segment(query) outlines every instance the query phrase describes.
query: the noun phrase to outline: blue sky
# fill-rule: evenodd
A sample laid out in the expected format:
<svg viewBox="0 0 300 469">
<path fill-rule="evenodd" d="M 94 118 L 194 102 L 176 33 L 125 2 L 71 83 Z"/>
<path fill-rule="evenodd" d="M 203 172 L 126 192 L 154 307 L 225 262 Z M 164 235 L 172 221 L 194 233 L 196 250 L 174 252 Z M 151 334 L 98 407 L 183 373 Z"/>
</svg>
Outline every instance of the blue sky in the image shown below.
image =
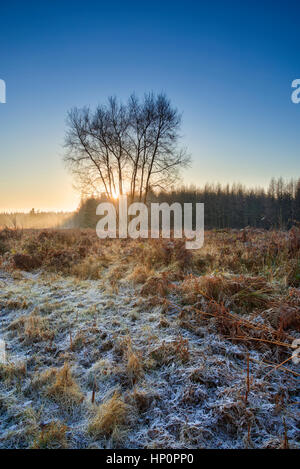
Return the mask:
<svg viewBox="0 0 300 469">
<path fill-rule="evenodd" d="M 183 114 L 182 139 L 192 155 L 192 167 L 184 173 L 184 182 L 202 185 L 207 181 L 224 183 L 238 181 L 250 186 L 267 185 L 271 177 L 300 177 L 300 106 L 291 102 L 291 81 L 300 77 L 299 30 L 300 2 L 288 1 L 197 1 L 107 2 L 83 1 L 34 1 L 1 3 L 0 52 L 0 78 L 7 82 L 7 104 L 0 104 L 0 209 L 71 209 L 77 206 L 78 196 L 72 187 L 72 179 L 64 167 L 62 160 L 66 113 L 72 106 L 95 105 L 113 94 L 125 100 L 132 91 L 142 95 L 146 91 L 165 92 Z"/>
</svg>

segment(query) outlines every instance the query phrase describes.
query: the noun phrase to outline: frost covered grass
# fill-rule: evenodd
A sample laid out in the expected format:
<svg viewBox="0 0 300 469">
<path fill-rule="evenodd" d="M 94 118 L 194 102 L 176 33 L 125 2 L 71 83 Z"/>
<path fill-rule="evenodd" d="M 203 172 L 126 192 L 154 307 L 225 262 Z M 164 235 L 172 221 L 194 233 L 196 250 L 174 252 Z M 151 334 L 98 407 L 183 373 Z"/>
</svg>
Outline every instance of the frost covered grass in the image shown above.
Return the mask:
<svg viewBox="0 0 300 469">
<path fill-rule="evenodd" d="M 300 233 L 295 229 L 288 232 L 267 232 L 248 229 L 241 232 L 231 230 L 207 233 L 204 249 L 187 253 L 181 240 L 100 240 L 89 230 L 0 231 L 0 238 L 4 248 L 0 257 L 0 338 L 5 341 L 7 362 L 0 363 L 0 448 L 270 448 L 299 447 L 299 366 L 291 361 L 293 339 L 300 338 Z"/>
<path fill-rule="evenodd" d="M 53 368 L 49 368 L 42 372 L 40 376 L 35 380 L 35 386 L 42 387 L 46 386 L 45 392 L 46 396 L 52 398 L 59 403 L 60 403 L 66 408 L 73 405 L 80 403 L 83 399 L 83 395 L 80 390 L 79 387 L 73 377 L 69 364 L 66 361 L 61 368 L 57 369 Z"/>
<path fill-rule="evenodd" d="M 119 428 L 125 424 L 127 412 L 127 406 L 122 399 L 118 392 L 115 392 L 112 397 L 98 407 L 96 416 L 92 420 L 90 424 L 88 429 L 90 433 L 96 437 L 100 437 L 104 435 L 108 436 L 112 435 L 115 440 L 119 429 Z"/>
</svg>

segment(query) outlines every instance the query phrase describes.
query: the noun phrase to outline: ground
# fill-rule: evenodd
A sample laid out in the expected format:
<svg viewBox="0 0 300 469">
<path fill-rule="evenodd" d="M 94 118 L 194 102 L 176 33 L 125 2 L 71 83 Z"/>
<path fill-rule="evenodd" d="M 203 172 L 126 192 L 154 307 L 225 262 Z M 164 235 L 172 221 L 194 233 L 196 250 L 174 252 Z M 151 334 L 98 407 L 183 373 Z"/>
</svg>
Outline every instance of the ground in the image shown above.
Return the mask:
<svg viewBox="0 0 300 469">
<path fill-rule="evenodd" d="M 253 230 L 213 232 L 207 233 L 205 247 L 197 252 L 187 252 L 182 241 L 100 241 L 89 231 L 24 231 L 3 230 L 2 235 L 2 253 L 0 269 L 0 338 L 5 341 L 6 357 L 0 365 L 0 448 L 299 448 L 299 366 L 292 359 L 292 341 L 299 337 L 300 292 L 298 278 L 299 253 L 298 232 L 274 233 Z"/>
</svg>

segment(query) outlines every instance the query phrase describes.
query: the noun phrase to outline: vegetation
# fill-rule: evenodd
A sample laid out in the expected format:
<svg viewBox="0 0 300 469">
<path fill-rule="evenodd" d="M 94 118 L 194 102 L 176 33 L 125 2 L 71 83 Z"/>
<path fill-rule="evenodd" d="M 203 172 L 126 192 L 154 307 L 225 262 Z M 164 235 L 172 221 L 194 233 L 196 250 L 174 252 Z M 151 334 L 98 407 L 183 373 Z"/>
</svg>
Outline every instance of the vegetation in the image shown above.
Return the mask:
<svg viewBox="0 0 300 469">
<path fill-rule="evenodd" d="M 188 165 L 189 158 L 185 150 L 178 147 L 181 117 L 177 109 L 173 108 L 169 99 L 163 94 L 156 95 L 149 93 L 144 96 L 143 100 L 139 100 L 135 95 L 131 95 L 126 105 L 121 103 L 114 97 L 109 98 L 106 105 L 99 105 L 93 113 L 89 108 L 80 109 L 74 108 L 68 114 L 66 142 L 67 153 L 64 159 L 77 180 L 81 194 L 103 194 L 110 199 L 128 192 L 131 202 L 135 199 L 145 202 L 151 189 L 171 187 L 177 180 L 179 169 Z"/>
<path fill-rule="evenodd" d="M 0 213 L 0 228 L 17 229 L 25 229 L 32 228 L 36 229 L 51 228 L 68 227 L 72 227 L 72 213 L 62 212 L 43 212 L 32 209 L 29 213 L 18 212 Z M 0 253 L 1 251 L 1 243 L 0 245 Z"/>
<path fill-rule="evenodd" d="M 0 305 L 2 324 L 1 333 L 6 345 L 7 361 L 0 364 L 1 447 L 40 448 L 167 448 L 266 448 L 297 447 L 297 385 L 300 373 L 297 364 L 292 361 L 293 341 L 300 336 L 300 229 L 295 227 L 287 231 L 255 229 L 206 231 L 204 248 L 197 251 L 186 251 L 184 240 L 132 240 L 99 240 L 93 230 L 25 230 L 5 229 L 0 232 L 0 238 L 6 247 L 0 258 Z"/>
<path fill-rule="evenodd" d="M 205 225 L 207 229 L 222 229 L 227 228 L 240 229 L 248 226 L 266 229 L 290 229 L 293 225 L 300 226 L 300 180 L 293 180 L 286 182 L 279 178 L 278 180 L 272 179 L 267 190 L 262 188 L 248 189 L 239 184 L 223 186 L 219 184 L 211 185 L 207 184 L 203 187 L 183 187 L 166 191 L 158 190 L 154 191 L 150 188 L 148 194 L 148 202 L 168 203 L 179 202 L 180 204 L 201 202 L 205 204 Z M 60 213 L 40 212 L 32 210 L 28 214 L 20 213 L 0 213 L 0 228 L 16 229 L 67 228 L 95 228 L 99 218 L 96 214 L 97 205 L 101 202 L 108 200 L 107 195 L 102 193 L 101 197 L 84 197 L 76 213 Z M 0 238 L 0 254 L 3 254 L 6 248 L 5 243 Z"/>
<path fill-rule="evenodd" d="M 148 198 L 149 202 L 168 203 L 179 202 L 180 204 L 202 202 L 205 207 L 205 225 L 207 229 L 216 229 L 231 228 L 240 229 L 248 226 L 267 229 L 288 229 L 295 225 L 300 226 L 300 179 L 284 182 L 280 177 L 278 180 L 272 179 L 267 191 L 262 188 L 248 189 L 239 184 L 223 186 L 219 184 L 213 185 L 207 184 L 203 187 L 182 187 L 175 190 L 150 192 Z M 83 200 L 74 217 L 74 226 L 85 228 L 95 228 L 98 218 L 96 214 L 96 206 L 104 199 L 90 198 Z"/>
</svg>

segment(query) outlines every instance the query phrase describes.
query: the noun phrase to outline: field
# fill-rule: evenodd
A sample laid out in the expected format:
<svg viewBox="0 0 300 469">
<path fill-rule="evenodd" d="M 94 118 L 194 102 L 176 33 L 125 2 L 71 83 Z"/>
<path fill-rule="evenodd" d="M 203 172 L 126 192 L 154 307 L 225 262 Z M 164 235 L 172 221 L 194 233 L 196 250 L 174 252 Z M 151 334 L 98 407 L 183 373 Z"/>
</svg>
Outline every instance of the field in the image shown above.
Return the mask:
<svg viewBox="0 0 300 469">
<path fill-rule="evenodd" d="M 29 230 L 7 229 L 0 231 L 0 339 L 5 340 L 6 354 L 0 364 L 0 448 L 300 448 L 299 384 L 300 366 L 292 359 L 294 339 L 300 338 L 300 230 L 295 228 L 287 232 L 248 229 L 211 231 L 205 233 L 204 247 L 198 251 L 187 251 L 183 240 L 99 240 L 93 230 Z"/>
</svg>

